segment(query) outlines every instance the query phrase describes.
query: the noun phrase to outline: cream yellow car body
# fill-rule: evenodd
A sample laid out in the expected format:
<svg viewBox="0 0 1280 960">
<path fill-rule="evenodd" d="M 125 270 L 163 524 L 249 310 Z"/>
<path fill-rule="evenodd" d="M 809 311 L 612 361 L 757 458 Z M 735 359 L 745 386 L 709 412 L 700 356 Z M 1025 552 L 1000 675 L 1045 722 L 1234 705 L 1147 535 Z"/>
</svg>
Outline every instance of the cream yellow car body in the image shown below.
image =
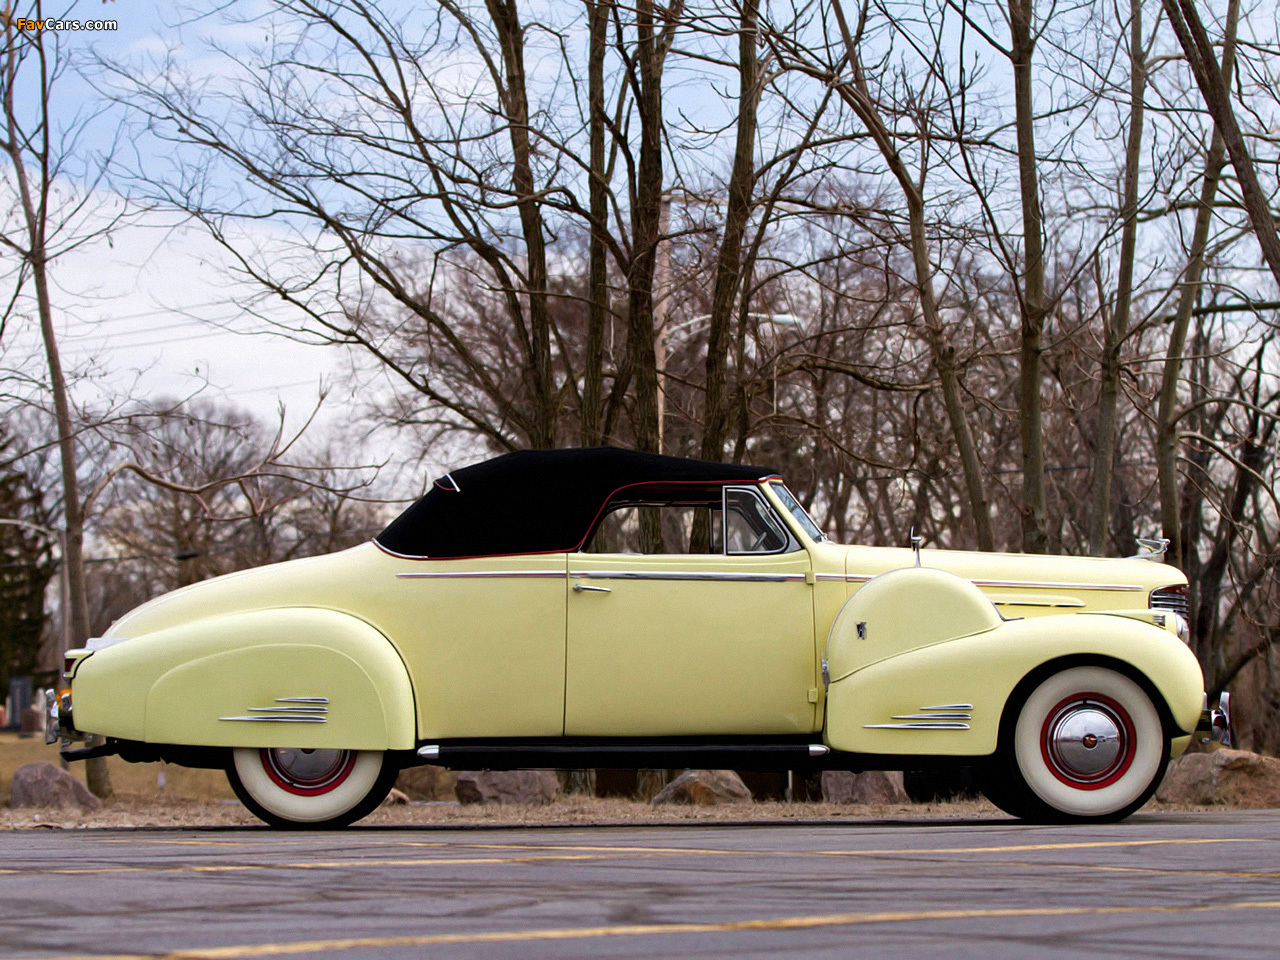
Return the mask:
<svg viewBox="0 0 1280 960">
<path fill-rule="evenodd" d="M 995 750 L 1003 708 L 1017 685 L 1045 663 L 1090 657 L 1123 665 L 1152 684 L 1184 744 L 1200 715 L 1203 687 L 1197 661 L 1175 635 L 1174 617 L 1147 610 L 1150 591 L 1185 581 L 1177 570 L 1158 563 L 924 550 L 921 574 L 879 576 L 917 562 L 911 550 L 840 546 L 810 539 L 767 483 L 759 485 L 802 549 L 774 556 L 559 554 L 450 560 L 405 559 L 368 544 L 335 554 L 237 573 L 175 591 L 144 605 L 116 623 L 74 673 L 75 725 L 84 732 L 152 744 L 410 750 L 418 743 L 461 738 L 732 736 L 814 734 L 834 749 L 865 754 L 985 755 Z M 972 704 L 965 730 L 893 727 L 891 718 L 947 704 Z M 620 568 L 674 572 L 679 580 L 595 580 L 592 572 Z M 253 722 L 305 710 L 309 700 L 325 700 L 323 722 Z M 885 593 L 893 597 L 857 615 L 857 593 Z M 820 672 L 825 652 L 833 665 L 829 689 Z M 600 636 L 600 610 L 607 611 L 611 635 Z M 970 615 L 975 602 L 986 611 L 977 629 Z M 730 572 L 747 580 L 695 579 Z M 865 640 L 853 634 L 859 620 L 870 626 Z"/>
</svg>

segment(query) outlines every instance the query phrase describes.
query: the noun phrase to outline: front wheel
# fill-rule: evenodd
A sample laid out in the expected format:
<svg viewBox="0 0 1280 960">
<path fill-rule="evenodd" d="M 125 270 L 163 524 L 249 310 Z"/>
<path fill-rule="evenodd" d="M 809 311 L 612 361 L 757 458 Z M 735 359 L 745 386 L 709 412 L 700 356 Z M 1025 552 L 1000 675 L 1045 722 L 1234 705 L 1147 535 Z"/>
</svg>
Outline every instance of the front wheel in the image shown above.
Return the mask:
<svg viewBox="0 0 1280 960">
<path fill-rule="evenodd" d="M 238 798 L 258 818 L 275 827 L 333 828 L 345 826 L 368 815 L 385 799 L 394 783 L 398 769 L 387 754 L 379 751 L 279 748 L 238 748 L 233 751 L 233 761 L 227 770 L 228 779 Z"/>
<path fill-rule="evenodd" d="M 1089 666 L 1066 669 L 1047 678 L 1032 691 L 1020 708 L 1010 739 L 1000 750 L 1003 769 L 989 771 L 994 782 L 987 796 L 1003 809 L 1025 819 L 1043 821 L 1110 821 L 1123 819 L 1145 804 L 1158 787 L 1168 761 L 1169 743 L 1158 712 L 1149 695 L 1132 679 L 1107 668 Z"/>
</svg>

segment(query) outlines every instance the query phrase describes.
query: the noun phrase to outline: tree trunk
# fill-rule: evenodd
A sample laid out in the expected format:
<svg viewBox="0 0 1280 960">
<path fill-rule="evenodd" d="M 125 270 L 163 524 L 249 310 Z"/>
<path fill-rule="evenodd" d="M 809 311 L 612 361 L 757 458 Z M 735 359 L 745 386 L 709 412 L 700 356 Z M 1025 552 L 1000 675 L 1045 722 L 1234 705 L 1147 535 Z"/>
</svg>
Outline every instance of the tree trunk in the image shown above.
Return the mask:
<svg viewBox="0 0 1280 960">
<path fill-rule="evenodd" d="M 1042 210 L 1039 196 L 1032 88 L 1032 61 L 1034 49 L 1032 0 L 1009 0 L 1009 18 L 1012 44 L 1011 57 L 1014 74 L 1015 119 L 1025 258 L 1021 307 L 1021 337 L 1019 407 L 1023 473 L 1022 516 L 1023 551 L 1029 553 L 1044 553 L 1048 546 L 1040 367 L 1046 311 Z"/>
<path fill-rule="evenodd" d="M 833 0 L 832 9 L 840 29 L 854 78 L 854 84 L 840 83 L 837 91 L 863 123 L 900 187 L 907 202 L 910 245 L 926 337 L 941 384 L 944 404 L 960 456 L 979 550 L 993 551 L 995 547 L 991 514 L 982 473 L 982 466 L 964 406 L 955 359 L 956 352 L 939 314 L 935 298 L 932 264 L 929 257 L 922 196 L 893 143 L 892 138 L 866 88 L 856 41 L 850 31 L 839 0 Z"/>
<path fill-rule="evenodd" d="M 1178 387 L 1189 324 L 1199 293 L 1215 198 L 1225 160 L 1225 147 L 1220 130 L 1215 125 L 1206 159 L 1198 210 L 1165 360 L 1157 413 L 1157 462 L 1163 536 L 1170 540 L 1166 560 L 1177 567 L 1183 567 L 1183 531 L 1181 521 L 1182 504 L 1178 478 L 1177 445 L 1178 419 L 1176 411 Z M 1225 83 L 1230 84 L 1234 63 L 1234 52 L 1240 0 L 1228 0 L 1221 71 Z"/>
<path fill-rule="evenodd" d="M 718 256 L 713 292 L 706 362 L 706 389 L 701 454 L 704 459 L 718 461 L 723 460 L 729 415 L 727 389 L 727 364 L 733 308 L 742 287 L 741 259 L 743 238 L 750 215 L 754 173 L 754 151 L 760 88 L 756 47 L 758 39 L 758 9 L 756 0 L 743 0 L 739 27 L 739 68 L 740 76 L 739 111 L 734 161 L 728 186 L 728 197 L 724 233 Z"/>
<path fill-rule="evenodd" d="M 1268 200 L 1258 181 L 1253 161 L 1236 120 L 1230 97 L 1229 85 L 1215 57 L 1212 44 L 1199 17 L 1193 0 L 1163 0 L 1164 9 L 1184 51 L 1208 109 L 1221 135 L 1239 182 L 1242 199 L 1264 258 L 1276 281 L 1280 285 L 1280 241 Z"/>
<path fill-rule="evenodd" d="M 523 57 L 524 35 L 515 0 L 486 0 L 500 42 L 505 72 L 505 87 L 499 94 L 507 122 L 513 155 L 512 184 L 517 203 L 527 258 L 526 279 L 529 319 L 528 373 L 534 405 L 530 442 L 534 448 L 554 448 L 558 404 L 551 366 L 551 325 L 547 296 L 548 273 L 542 218 L 531 162 L 532 152 L 529 133 L 529 113 Z"/>
<path fill-rule="evenodd" d="M 4 23 L 8 56 L 5 64 L 4 105 L 7 149 L 13 166 L 27 238 L 25 257 L 35 288 L 42 338 L 49 370 L 49 385 L 53 396 L 63 490 L 65 525 L 62 558 L 68 608 L 69 642 L 80 646 L 89 638 L 90 631 L 83 551 L 84 515 L 79 489 L 71 409 L 53 323 L 48 277 L 48 254 L 46 230 L 51 185 L 49 159 L 51 77 L 46 69 L 41 72 L 42 141 L 37 155 L 41 161 L 38 203 L 33 196 L 23 157 L 24 142 L 17 128 L 14 94 L 18 60 L 11 22 Z M 101 798 L 114 794 L 104 757 L 85 762 L 89 790 Z M 44 50 L 40 47 L 42 66 Z"/>
<path fill-rule="evenodd" d="M 1111 493 L 1115 462 L 1122 348 L 1127 335 L 1131 307 L 1137 226 L 1138 184 L 1143 137 L 1144 103 L 1147 74 L 1142 27 L 1142 0 L 1130 0 L 1130 113 L 1121 204 L 1122 231 L 1116 296 L 1110 323 L 1104 318 L 1105 328 L 1092 481 L 1089 496 L 1087 536 L 1089 555 L 1101 556 L 1106 552 L 1111 508 Z"/>
<path fill-rule="evenodd" d="M 581 438 L 584 446 L 593 446 L 602 442 L 601 424 L 602 416 L 601 401 L 603 389 L 603 347 L 606 328 L 609 321 L 609 300 L 605 240 L 608 212 L 605 149 L 604 62 L 606 47 L 610 0 L 586 0 L 589 25 L 588 76 L 590 163 L 589 201 L 591 222 L 590 229 L 588 280 L 588 311 L 581 414 Z"/>
</svg>

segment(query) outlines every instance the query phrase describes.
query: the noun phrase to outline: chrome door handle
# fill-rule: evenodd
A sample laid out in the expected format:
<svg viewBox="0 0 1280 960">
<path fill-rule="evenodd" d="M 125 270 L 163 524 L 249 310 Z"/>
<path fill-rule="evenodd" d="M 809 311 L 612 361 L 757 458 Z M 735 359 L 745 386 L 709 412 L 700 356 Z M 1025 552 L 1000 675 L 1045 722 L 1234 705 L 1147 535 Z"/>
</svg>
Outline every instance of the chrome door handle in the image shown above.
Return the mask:
<svg viewBox="0 0 1280 960">
<path fill-rule="evenodd" d="M 574 592 L 582 592 L 586 591 L 595 592 L 602 592 L 607 593 L 611 592 L 611 588 L 598 586 L 589 585 L 578 583 L 573 584 Z"/>
</svg>

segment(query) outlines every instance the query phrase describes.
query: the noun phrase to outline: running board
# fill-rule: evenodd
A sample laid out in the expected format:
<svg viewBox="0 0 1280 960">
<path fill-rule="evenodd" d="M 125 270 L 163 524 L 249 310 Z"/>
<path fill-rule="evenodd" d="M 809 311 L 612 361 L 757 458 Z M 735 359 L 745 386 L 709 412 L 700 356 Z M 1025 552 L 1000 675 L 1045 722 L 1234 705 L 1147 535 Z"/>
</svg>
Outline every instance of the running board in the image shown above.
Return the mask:
<svg viewBox="0 0 1280 960">
<path fill-rule="evenodd" d="M 562 740 L 514 741 L 444 741 L 421 746 L 416 752 L 423 762 L 455 769 L 608 768 L 718 768 L 771 771 L 820 766 L 820 759 L 831 752 L 824 744 L 798 741 L 750 740 L 719 742 L 642 741 L 599 738 L 579 738 Z"/>
</svg>

